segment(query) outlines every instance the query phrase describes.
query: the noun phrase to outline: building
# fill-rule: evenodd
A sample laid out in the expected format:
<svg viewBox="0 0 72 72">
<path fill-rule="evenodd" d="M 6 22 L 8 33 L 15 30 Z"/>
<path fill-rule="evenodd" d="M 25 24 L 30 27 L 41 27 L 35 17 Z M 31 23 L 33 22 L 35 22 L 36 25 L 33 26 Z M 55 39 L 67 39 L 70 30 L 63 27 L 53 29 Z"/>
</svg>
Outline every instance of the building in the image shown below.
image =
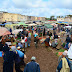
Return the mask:
<svg viewBox="0 0 72 72">
<path fill-rule="evenodd" d="M 37 21 L 37 17 L 35 17 L 35 21 Z"/>
<path fill-rule="evenodd" d="M 72 22 L 72 15 L 68 15 L 64 18 L 57 18 L 57 21 L 68 22 Z"/>
<path fill-rule="evenodd" d="M 41 21 L 45 21 L 45 17 L 41 17 Z"/>
<path fill-rule="evenodd" d="M 31 21 L 35 21 L 35 16 L 31 16 Z"/>
<path fill-rule="evenodd" d="M 3 22 L 3 13 L 0 13 L 0 22 Z"/>
<path fill-rule="evenodd" d="M 57 18 L 57 21 L 61 21 L 64 22 L 64 18 Z"/>
<path fill-rule="evenodd" d="M 36 21 L 40 20 L 41 21 L 45 21 L 45 17 L 41 17 L 29 16 L 18 14 L 11 13 L 5 12 L 0 12 L 0 22 L 6 22 L 4 21 L 10 22 L 14 22 L 27 21 Z"/>
</svg>

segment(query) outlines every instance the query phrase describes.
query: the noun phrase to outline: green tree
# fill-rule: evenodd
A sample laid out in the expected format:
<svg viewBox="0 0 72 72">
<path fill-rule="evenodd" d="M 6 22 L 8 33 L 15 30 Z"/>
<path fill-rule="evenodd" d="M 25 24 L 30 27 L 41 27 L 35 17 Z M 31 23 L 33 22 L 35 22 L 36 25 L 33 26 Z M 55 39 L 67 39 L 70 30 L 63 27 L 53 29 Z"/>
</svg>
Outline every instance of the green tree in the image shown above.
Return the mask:
<svg viewBox="0 0 72 72">
<path fill-rule="evenodd" d="M 55 18 L 54 17 L 56 16 L 50 16 L 50 20 L 54 20 Z"/>
<path fill-rule="evenodd" d="M 57 16 L 57 18 L 60 18 L 60 16 Z"/>
<path fill-rule="evenodd" d="M 50 18 L 45 18 L 45 20 L 50 20 Z"/>
</svg>

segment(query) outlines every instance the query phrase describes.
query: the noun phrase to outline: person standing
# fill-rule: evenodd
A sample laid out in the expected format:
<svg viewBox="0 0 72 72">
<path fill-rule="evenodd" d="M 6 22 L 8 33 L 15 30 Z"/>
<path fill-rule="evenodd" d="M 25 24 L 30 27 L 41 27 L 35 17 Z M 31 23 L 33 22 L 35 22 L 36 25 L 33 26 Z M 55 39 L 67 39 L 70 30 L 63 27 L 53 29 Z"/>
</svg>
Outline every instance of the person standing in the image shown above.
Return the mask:
<svg viewBox="0 0 72 72">
<path fill-rule="evenodd" d="M 47 34 L 49 37 L 49 30 L 48 28 Z"/>
<path fill-rule="evenodd" d="M 34 40 L 35 46 L 37 49 L 38 45 L 39 40 L 37 36 L 33 38 L 35 39 Z"/>
<path fill-rule="evenodd" d="M 63 57 L 63 55 L 59 56 L 58 61 L 58 65 Z M 67 53 L 69 52 L 66 50 L 63 52 L 66 53 L 66 58 L 68 58 Z"/>
<path fill-rule="evenodd" d="M 24 36 L 25 46 L 26 49 L 27 47 L 27 38 L 28 37 Z"/>
<path fill-rule="evenodd" d="M 41 31 L 39 27 L 38 34 L 40 36 Z"/>
<path fill-rule="evenodd" d="M 3 48 L 4 56 L 3 57 L 4 61 L 3 66 L 3 72 L 13 72 L 13 65 L 16 55 L 17 54 L 12 51 L 10 51 L 8 47 L 4 45 Z"/>
<path fill-rule="evenodd" d="M 45 46 L 48 47 L 49 46 L 50 38 L 51 37 L 47 36 L 44 42 L 45 42 Z"/>
<path fill-rule="evenodd" d="M 20 58 L 16 48 L 15 46 L 12 46 L 11 49 L 15 54 L 16 52 L 15 63 L 15 68 L 16 72 L 23 72 L 20 68 L 21 63 L 20 65 L 21 62 L 21 58 Z"/>
<path fill-rule="evenodd" d="M 29 48 L 30 46 L 31 38 L 29 37 L 27 37 L 27 42 Z"/>
<path fill-rule="evenodd" d="M 71 38 L 71 43 L 72 41 L 72 28 L 71 26 L 70 32 Z"/>
<path fill-rule="evenodd" d="M 31 41 L 31 34 L 29 30 L 28 36 L 30 39 Z"/>
<path fill-rule="evenodd" d="M 45 36 L 45 31 L 46 31 L 44 27 L 43 36 Z"/>
<path fill-rule="evenodd" d="M 10 31 L 12 34 L 12 29 L 10 27 Z"/>
<path fill-rule="evenodd" d="M 65 48 L 69 49 L 68 45 L 71 41 L 71 39 L 68 34 L 66 40 L 66 44 Z"/>
<path fill-rule="evenodd" d="M 66 58 L 66 54 L 65 51 L 62 55 L 63 57 L 60 62 L 56 70 L 56 72 L 70 72 L 70 63 L 68 59 Z"/>
<path fill-rule="evenodd" d="M 34 61 L 37 59 L 33 56 L 31 59 L 31 62 L 28 63 L 24 69 L 24 72 L 40 72 L 40 67 L 38 63 Z"/>
<path fill-rule="evenodd" d="M 2 51 L 3 45 L 0 39 L 0 51 Z"/>
<path fill-rule="evenodd" d="M 68 57 L 68 58 L 70 62 L 70 72 L 72 72 L 72 42 L 68 51 L 68 55 L 67 53 Z"/>
</svg>

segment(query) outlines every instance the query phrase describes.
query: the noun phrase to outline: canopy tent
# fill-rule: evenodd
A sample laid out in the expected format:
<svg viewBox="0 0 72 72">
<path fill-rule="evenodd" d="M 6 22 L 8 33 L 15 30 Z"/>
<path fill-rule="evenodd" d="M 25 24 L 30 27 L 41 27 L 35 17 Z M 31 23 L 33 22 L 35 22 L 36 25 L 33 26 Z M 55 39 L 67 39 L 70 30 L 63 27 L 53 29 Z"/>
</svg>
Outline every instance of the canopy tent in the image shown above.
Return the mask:
<svg viewBox="0 0 72 72">
<path fill-rule="evenodd" d="M 7 24 L 13 24 L 11 23 L 3 23 L 5 24 L 0 24 L 1 26 L 5 26 Z"/>
<path fill-rule="evenodd" d="M 57 27 L 58 25 L 54 23 L 53 23 L 50 25 Z"/>
<path fill-rule="evenodd" d="M 58 23 L 62 23 L 60 20 Z"/>
<path fill-rule="evenodd" d="M 33 24 L 35 23 L 31 24 L 28 24 L 28 26 L 36 26 L 38 24 Z"/>
<path fill-rule="evenodd" d="M 68 26 L 72 26 L 72 22 L 67 23 L 70 25 Z"/>
<path fill-rule="evenodd" d="M 6 24 L 5 27 L 8 28 L 12 28 L 10 29 L 15 30 L 17 28 L 15 27 L 19 25 L 17 24 Z"/>
<path fill-rule="evenodd" d="M 69 22 L 62 22 L 67 24 Z"/>
<path fill-rule="evenodd" d="M 0 26 L 5 26 L 5 24 L 0 24 Z"/>
<path fill-rule="evenodd" d="M 48 28 L 53 28 L 53 26 L 49 24 L 45 24 L 44 26 Z"/>
<path fill-rule="evenodd" d="M 36 22 L 36 24 L 41 25 L 43 23 L 39 22 Z"/>
<path fill-rule="evenodd" d="M 23 29 L 16 29 L 15 31 L 14 29 L 12 33 L 16 35 L 21 31 L 22 33 Z"/>
<path fill-rule="evenodd" d="M 11 34 L 6 28 L 2 27 L 0 27 L 0 36 L 2 36 L 6 35 Z"/>
<path fill-rule="evenodd" d="M 62 22 L 62 24 L 64 24 L 68 25 L 68 22 Z"/>
<path fill-rule="evenodd" d="M 61 24 L 68 25 L 68 22 L 56 22 L 57 24 Z"/>
<path fill-rule="evenodd" d="M 28 26 L 28 24 L 23 23 L 25 22 L 20 22 L 19 25 Z"/>
<path fill-rule="evenodd" d="M 62 22 L 58 21 L 60 22 L 56 22 L 56 24 L 62 24 Z"/>
<path fill-rule="evenodd" d="M 71 26 L 66 26 L 63 28 L 71 28 Z"/>
</svg>

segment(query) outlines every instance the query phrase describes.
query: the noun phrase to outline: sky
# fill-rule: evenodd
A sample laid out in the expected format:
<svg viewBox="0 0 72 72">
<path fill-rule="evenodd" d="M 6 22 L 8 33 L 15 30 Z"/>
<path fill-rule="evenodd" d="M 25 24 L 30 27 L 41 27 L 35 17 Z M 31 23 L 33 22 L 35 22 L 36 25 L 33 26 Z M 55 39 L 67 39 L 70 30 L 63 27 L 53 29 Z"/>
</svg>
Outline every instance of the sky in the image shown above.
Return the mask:
<svg viewBox="0 0 72 72">
<path fill-rule="evenodd" d="M 5 11 L 11 13 L 16 13 L 24 15 L 34 16 L 45 17 L 49 17 L 53 15 L 56 17 L 57 16 L 63 16 L 67 15 L 72 14 L 72 0 L 0 0 L 0 11 Z"/>
</svg>

